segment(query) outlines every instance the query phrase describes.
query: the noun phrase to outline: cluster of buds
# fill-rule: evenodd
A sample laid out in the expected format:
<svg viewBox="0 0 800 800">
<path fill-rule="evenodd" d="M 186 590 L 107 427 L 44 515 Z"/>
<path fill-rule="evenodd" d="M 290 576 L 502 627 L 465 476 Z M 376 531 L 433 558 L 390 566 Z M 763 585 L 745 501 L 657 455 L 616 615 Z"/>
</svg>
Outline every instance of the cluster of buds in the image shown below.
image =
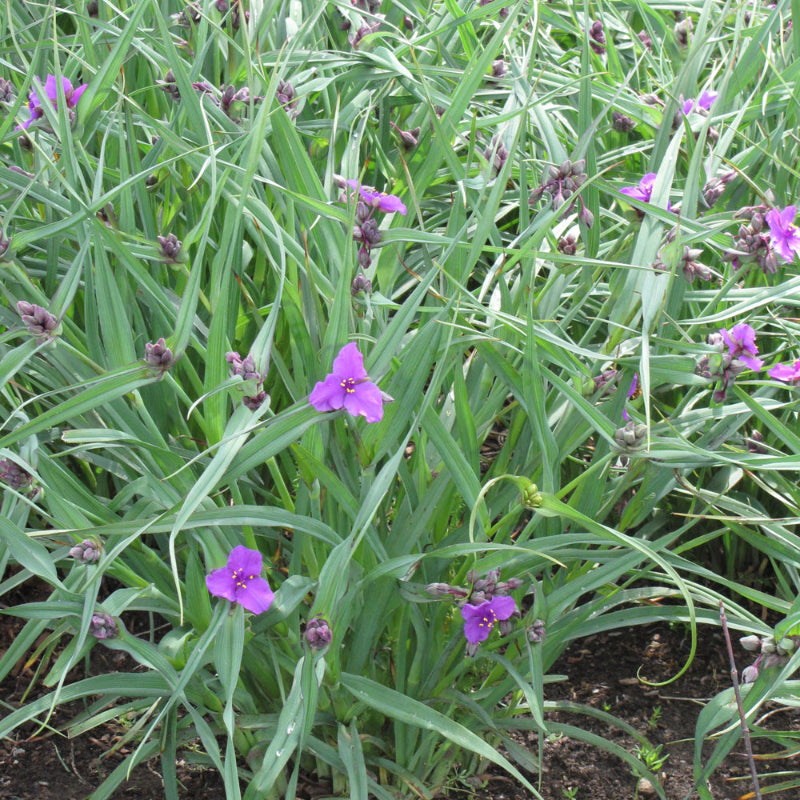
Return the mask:
<svg viewBox="0 0 800 800">
<path fill-rule="evenodd" d="M 492 74 L 489 82 L 494 85 L 499 85 L 495 82 L 505 77 L 508 73 L 508 68 L 505 61 L 502 57 L 493 61 L 491 65 Z"/>
<path fill-rule="evenodd" d="M 291 83 L 283 80 L 279 80 L 276 92 L 276 98 L 278 102 L 285 110 L 288 115 L 294 120 L 299 114 L 298 105 L 298 101 L 296 93 Z"/>
<path fill-rule="evenodd" d="M 697 260 L 703 253 L 702 249 L 692 248 L 684 244 L 677 261 L 685 279 L 688 283 L 692 283 L 696 278 L 706 281 L 712 280 L 713 275 L 711 269 Z M 655 271 L 670 271 L 672 258 L 668 257 L 668 250 L 675 248 L 674 243 L 678 230 L 674 228 L 668 232 L 665 242 L 659 250 L 656 261 L 652 264 Z M 668 259 L 665 264 L 664 258 Z"/>
<path fill-rule="evenodd" d="M 232 85 L 223 86 L 219 97 L 216 96 L 216 91 L 212 85 L 205 81 L 201 81 L 192 83 L 193 88 L 205 95 L 216 105 L 234 122 L 239 123 L 240 119 L 233 116 L 232 111 L 233 104 L 239 102 L 247 104 L 251 99 L 251 95 L 248 87 L 244 87 L 238 90 Z M 257 103 L 264 98 L 259 97 L 252 97 L 253 101 Z"/>
<path fill-rule="evenodd" d="M 738 232 L 733 238 L 733 247 L 722 254 L 723 259 L 730 262 L 735 270 L 743 266 L 757 263 L 765 274 L 774 274 L 778 267 L 777 257 L 773 249 L 768 230 L 765 230 L 765 218 L 766 206 L 742 208 L 734 214 L 735 218 L 749 218 L 749 223 L 741 225 Z"/>
<path fill-rule="evenodd" d="M 11 242 L 11 238 L 6 238 L 2 230 L 0 230 L 0 261 L 4 260 L 10 249 Z"/>
<path fill-rule="evenodd" d="M 158 234 L 157 239 L 160 246 L 161 254 L 165 262 L 176 264 L 181 260 L 180 257 L 182 246 L 182 242 L 178 240 L 174 233 L 170 233 L 165 237 Z"/>
<path fill-rule="evenodd" d="M 652 41 L 650 36 L 646 30 L 642 30 L 637 34 L 638 38 L 644 47 L 648 50 L 652 50 Z"/>
<path fill-rule="evenodd" d="M 621 450 L 629 452 L 641 449 L 645 444 L 647 437 L 647 426 L 642 423 L 637 423 L 631 419 L 625 426 L 617 429 L 614 434 L 614 441 Z"/>
<path fill-rule="evenodd" d="M 243 404 L 251 410 L 255 411 L 263 404 L 267 396 L 263 388 L 263 382 L 266 376 L 259 372 L 256 366 L 254 358 L 248 354 L 243 360 L 237 351 L 229 351 L 226 355 L 226 361 L 229 365 L 229 376 L 240 376 L 243 381 L 251 381 L 255 382 L 256 394 L 243 396 Z"/>
<path fill-rule="evenodd" d="M 175 359 L 171 350 L 166 344 L 164 337 L 160 337 L 156 343 L 147 342 L 145 345 L 145 361 L 148 366 L 163 373 L 173 364 Z"/>
<path fill-rule="evenodd" d="M 354 298 L 361 293 L 370 294 L 372 293 L 372 286 L 371 281 L 364 276 L 360 271 L 357 276 L 353 280 L 351 284 L 351 294 Z"/>
<path fill-rule="evenodd" d="M 573 233 L 568 233 L 558 239 L 557 248 L 559 252 L 565 255 L 572 256 L 576 254 L 577 250 L 577 236 Z"/>
<path fill-rule="evenodd" d="M 755 343 L 755 333 L 751 326 L 740 322 L 730 330 L 722 329 L 717 333 L 713 333 L 708 336 L 708 343 L 715 348 L 715 352 L 701 357 L 697 363 L 695 370 L 696 374 L 709 380 L 715 380 L 719 383 L 713 395 L 714 402 L 723 402 L 731 385 L 739 374 L 748 369 L 758 372 L 764 364 L 758 357 L 758 349 Z"/>
<path fill-rule="evenodd" d="M 540 619 L 536 619 L 532 624 L 527 627 L 526 633 L 529 643 L 536 644 L 543 642 L 545 640 L 546 636 L 545 622 Z"/>
<path fill-rule="evenodd" d="M 38 495 L 40 490 L 34 486 L 34 478 L 33 474 L 12 460 L 4 458 L 0 460 L 0 483 L 3 483 L 12 489 L 26 496 L 30 499 L 34 499 Z"/>
<path fill-rule="evenodd" d="M 483 154 L 484 158 L 488 161 L 492 168 L 495 176 L 499 175 L 505 164 L 509 156 L 509 152 L 500 136 L 494 135 L 485 149 Z"/>
<path fill-rule="evenodd" d="M 330 644 L 332 640 L 332 632 L 328 623 L 324 618 L 316 616 L 307 622 L 304 632 L 304 638 L 309 647 L 313 651 L 325 650 Z"/>
<path fill-rule="evenodd" d="M 118 634 L 118 626 L 115 620 L 109 615 L 104 612 L 96 612 L 92 617 L 89 629 L 90 634 L 96 638 L 101 640 L 115 638 Z"/>
<path fill-rule="evenodd" d="M 348 41 L 353 49 L 358 49 L 361 42 L 367 35 L 377 32 L 381 27 L 383 19 L 381 17 L 370 23 L 362 21 L 355 33 L 350 33 L 348 36 Z"/>
<path fill-rule="evenodd" d="M 535 203 L 546 193 L 550 194 L 552 198 L 554 211 L 567 204 L 566 212 L 570 213 L 574 208 L 576 200 L 580 202 L 581 207 L 579 218 L 589 229 L 593 223 L 593 216 L 577 192 L 587 179 L 585 171 L 585 159 L 581 159 L 573 163 L 568 158 L 559 167 L 553 166 L 549 167 L 541 185 L 530 194 L 529 203 Z"/>
<path fill-rule="evenodd" d="M 14 98 L 13 84 L 6 79 L 0 78 L 0 107 L 11 103 Z"/>
<path fill-rule="evenodd" d="M 231 0 L 230 5 L 228 0 L 216 0 L 213 4 L 216 10 L 224 17 L 221 23 L 222 28 L 226 27 L 229 20 L 233 31 L 239 30 L 240 24 L 243 16 L 246 23 L 250 21 L 250 11 L 241 11 L 240 0 Z M 190 28 L 198 24 L 202 18 L 201 5 L 195 2 L 191 2 L 181 12 L 172 15 L 171 20 L 181 27 Z M 230 11 L 229 16 L 224 16 Z"/>
<path fill-rule="evenodd" d="M 618 111 L 612 111 L 612 126 L 615 131 L 626 134 L 632 132 L 636 126 L 636 121 L 630 117 Z"/>
<path fill-rule="evenodd" d="M 79 562 L 87 565 L 95 563 L 102 557 L 103 551 L 102 545 L 96 541 L 91 539 L 86 539 L 81 542 L 73 546 L 69 551 L 69 556 Z"/>
<path fill-rule="evenodd" d="M 373 14 L 377 12 L 381 4 L 382 0 L 350 0 L 351 5 L 356 9 L 365 13 Z"/>
<path fill-rule="evenodd" d="M 17 304 L 17 310 L 29 333 L 39 338 L 46 340 L 52 339 L 56 334 L 58 326 L 58 321 L 56 317 L 44 308 L 38 305 L 29 303 L 21 300 Z"/>
<path fill-rule="evenodd" d="M 605 368 L 599 375 L 589 379 L 586 384 L 587 393 L 591 396 L 599 393 L 599 397 L 604 397 L 613 393 L 617 387 L 617 383 L 620 371 L 614 368 Z"/>
<path fill-rule="evenodd" d="M 468 587 L 453 586 L 445 583 L 433 583 L 426 586 L 426 591 L 433 596 L 441 598 L 450 595 L 471 604 L 476 605 L 492 600 L 496 596 L 502 596 L 506 595 L 522 586 L 522 581 L 517 578 L 510 578 L 506 581 L 500 581 L 500 569 L 489 571 L 484 578 L 480 578 L 475 570 L 471 570 L 467 575 Z"/>
<path fill-rule="evenodd" d="M 741 672 L 741 683 L 753 683 L 759 675 L 760 670 L 784 665 L 800 643 L 800 636 L 795 635 L 783 637 L 780 642 L 776 642 L 774 636 L 761 637 L 752 635 L 740 638 L 740 643 L 745 650 L 758 653 L 756 661 Z"/>
<path fill-rule="evenodd" d="M 601 55 L 605 52 L 607 41 L 604 32 L 603 22 L 599 20 L 595 20 L 591 25 L 588 32 L 589 40 L 589 44 L 591 48 L 596 54 Z"/>
<path fill-rule="evenodd" d="M 674 27 L 674 33 L 678 44 L 682 47 L 687 47 L 691 41 L 691 37 L 693 26 L 690 18 L 685 18 L 676 23 Z"/>
<path fill-rule="evenodd" d="M 157 85 L 170 96 L 173 101 L 179 101 L 181 96 L 174 74 L 171 68 L 170 68 L 165 75 L 163 80 L 160 79 L 156 81 Z"/>
<path fill-rule="evenodd" d="M 392 122 L 389 123 L 397 132 L 400 138 L 401 147 L 406 150 L 411 150 L 418 146 L 421 128 L 419 125 L 415 128 L 407 130 L 404 130 Z"/>
<path fill-rule="evenodd" d="M 726 186 L 735 176 L 736 172 L 729 172 L 719 176 L 715 176 L 709 179 L 703 187 L 702 192 L 703 201 L 708 208 L 713 207 L 720 198 L 724 191 Z"/>
</svg>

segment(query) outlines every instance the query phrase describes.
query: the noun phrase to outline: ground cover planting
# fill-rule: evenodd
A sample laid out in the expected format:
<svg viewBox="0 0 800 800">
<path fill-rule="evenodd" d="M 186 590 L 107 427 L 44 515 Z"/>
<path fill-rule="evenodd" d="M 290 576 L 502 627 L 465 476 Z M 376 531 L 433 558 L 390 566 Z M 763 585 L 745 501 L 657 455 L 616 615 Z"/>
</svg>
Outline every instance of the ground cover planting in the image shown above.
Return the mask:
<svg viewBox="0 0 800 800">
<path fill-rule="evenodd" d="M 187 762 L 216 774 L 225 800 L 306 796 L 377 798 L 456 796 L 488 774 L 501 775 L 527 797 L 547 797 L 552 744 L 565 739 L 603 750 L 637 779 L 636 790 L 666 799 L 661 744 L 586 695 L 572 699 L 556 666 L 581 641 L 604 642 L 613 661 L 615 637 L 656 625 L 684 632 L 662 674 L 640 673 L 640 686 L 663 687 L 689 673 L 712 635 L 726 658 L 724 619 L 737 666 L 699 707 L 683 790 L 704 800 L 719 800 L 712 778 L 735 748 L 761 755 L 740 795 L 797 790 L 798 772 L 772 765 L 798 753 L 797 725 L 774 724 L 798 705 L 800 542 L 798 536 L 800 254 L 796 2 L 579 3 L 485 0 L 254 0 L 27 3 L 10 0 L 0 28 L 0 608 L 13 632 L 0 656 L 0 682 L 26 676 L 21 695 L 1 699 L 0 734 L 17 746 L 55 728 L 70 737 L 124 722 L 117 764 L 86 797 L 114 798 L 137 765 L 157 759 L 165 799 L 178 799 Z"/>
</svg>

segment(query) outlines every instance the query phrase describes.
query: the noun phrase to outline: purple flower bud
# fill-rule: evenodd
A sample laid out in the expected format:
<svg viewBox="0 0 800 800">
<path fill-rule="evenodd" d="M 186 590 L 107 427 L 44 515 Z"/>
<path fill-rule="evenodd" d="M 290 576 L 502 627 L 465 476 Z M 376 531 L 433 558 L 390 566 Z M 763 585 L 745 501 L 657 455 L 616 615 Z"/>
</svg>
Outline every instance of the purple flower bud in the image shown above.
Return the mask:
<svg viewBox="0 0 800 800">
<path fill-rule="evenodd" d="M 741 646 L 746 650 L 750 652 L 756 652 L 760 651 L 761 645 L 761 638 L 756 635 L 750 635 L 739 638 L 739 641 Z"/>
<path fill-rule="evenodd" d="M 327 621 L 320 617 L 313 617 L 306 625 L 304 636 L 308 645 L 311 650 L 322 650 L 328 647 L 332 640 L 332 632 Z"/>
<path fill-rule="evenodd" d="M 169 68 L 163 80 L 157 80 L 156 83 L 163 90 L 175 101 L 180 100 L 180 91 L 177 85 L 173 71 Z"/>
<path fill-rule="evenodd" d="M 503 78 L 508 72 L 508 68 L 504 59 L 500 58 L 492 62 L 491 69 L 492 67 L 492 79 L 497 80 Z"/>
<path fill-rule="evenodd" d="M 362 292 L 368 294 L 372 294 L 372 284 L 360 271 L 351 284 L 351 295 L 355 296 Z"/>
<path fill-rule="evenodd" d="M 687 18 L 679 22 L 674 27 L 674 32 L 678 44 L 682 47 L 687 47 L 691 40 L 691 36 L 693 27 L 691 19 Z"/>
<path fill-rule="evenodd" d="M 32 486 L 34 478 L 32 474 L 15 462 L 9 459 L 0 459 L 0 482 L 4 483 L 8 486 L 17 491 L 28 490 Z"/>
<path fill-rule="evenodd" d="M 408 130 L 402 130 L 396 126 L 394 126 L 398 132 L 403 148 L 409 150 L 418 146 L 420 132 L 421 129 L 418 125 L 416 128 Z"/>
<path fill-rule="evenodd" d="M 594 217 L 591 211 L 581 201 L 581 209 L 578 216 L 580 221 L 588 228 L 593 227 Z"/>
<path fill-rule="evenodd" d="M 11 243 L 11 239 L 5 237 L 2 231 L 0 231 L 0 261 L 4 260 L 9 251 Z"/>
<path fill-rule="evenodd" d="M 546 637 L 546 632 L 544 620 L 538 619 L 527 627 L 526 633 L 529 643 L 536 644 L 543 642 Z"/>
<path fill-rule="evenodd" d="M 78 561 L 85 564 L 91 564 L 96 562 L 101 558 L 103 551 L 102 546 L 96 541 L 90 539 L 86 539 L 72 547 L 69 551 L 69 556 Z"/>
<path fill-rule="evenodd" d="M 359 265 L 361 269 L 368 269 L 372 262 L 370 255 L 370 249 L 365 245 L 358 249 L 357 257 Z"/>
<path fill-rule="evenodd" d="M 157 240 L 160 246 L 162 256 L 167 263 L 179 263 L 182 246 L 182 242 L 178 240 L 174 233 L 170 233 L 165 237 L 158 234 Z"/>
<path fill-rule="evenodd" d="M 252 396 L 244 396 L 242 401 L 245 406 L 252 411 L 257 411 L 263 404 L 267 398 L 267 393 L 263 390 Z"/>
<path fill-rule="evenodd" d="M 118 627 L 116 621 L 109 615 L 103 612 L 96 612 L 93 616 L 90 624 L 89 631 L 95 638 L 103 640 L 116 637 L 118 633 Z"/>
<path fill-rule="evenodd" d="M 750 453 L 767 454 L 768 450 L 764 445 L 764 438 L 760 431 L 756 430 L 753 430 L 749 438 L 745 438 L 745 443 Z"/>
<path fill-rule="evenodd" d="M 14 97 L 13 84 L 6 79 L 0 78 L 0 106 L 11 103 Z"/>
<path fill-rule="evenodd" d="M 35 336 L 48 339 L 52 338 L 58 325 L 56 317 L 44 308 L 21 300 L 17 304 L 17 309 L 22 321 L 26 326 L 29 332 Z"/>
<path fill-rule="evenodd" d="M 753 683 L 757 679 L 759 672 L 759 665 L 758 661 L 742 670 L 741 679 L 741 684 Z"/>
<path fill-rule="evenodd" d="M 86 10 L 89 17 L 93 18 L 97 18 L 99 14 L 99 4 L 98 0 L 89 0 L 86 5 Z"/>
<path fill-rule="evenodd" d="M 408 15 L 404 15 L 402 20 L 403 26 L 408 32 L 413 32 L 414 28 L 414 24 L 412 19 Z"/>
<path fill-rule="evenodd" d="M 174 361 L 172 351 L 166 345 L 164 337 L 160 337 L 155 344 L 149 342 L 145 344 L 145 361 L 148 366 L 164 371 L 170 367 Z"/>
<path fill-rule="evenodd" d="M 645 444 L 647 436 L 647 426 L 643 424 L 631 420 L 623 427 L 616 430 L 614 434 L 614 439 L 619 448 L 625 451 L 630 451 L 639 449 Z"/>
<path fill-rule="evenodd" d="M 622 133 L 629 133 L 635 129 L 637 123 L 634 119 L 618 111 L 612 111 L 612 126 L 615 131 Z"/>
<path fill-rule="evenodd" d="M 567 234 L 566 236 L 560 237 L 557 243 L 557 250 L 563 254 L 570 256 L 575 255 L 577 248 L 577 237 L 573 234 Z"/>
</svg>

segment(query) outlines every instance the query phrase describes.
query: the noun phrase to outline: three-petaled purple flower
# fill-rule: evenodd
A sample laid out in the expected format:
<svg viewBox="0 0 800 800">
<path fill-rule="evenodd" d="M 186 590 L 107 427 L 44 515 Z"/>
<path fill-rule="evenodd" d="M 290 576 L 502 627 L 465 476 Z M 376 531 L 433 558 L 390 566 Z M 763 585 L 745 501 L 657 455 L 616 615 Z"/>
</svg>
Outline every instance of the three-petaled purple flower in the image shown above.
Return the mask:
<svg viewBox="0 0 800 800">
<path fill-rule="evenodd" d="M 256 614 L 267 611 L 273 602 L 274 595 L 267 581 L 260 576 L 262 568 L 262 557 L 260 552 L 240 545 L 232 549 L 225 567 L 212 571 L 206 578 L 207 589 L 211 594 L 239 604 L 248 610 Z"/>
<path fill-rule="evenodd" d="M 468 603 L 462 606 L 461 612 L 464 620 L 464 634 L 469 644 L 475 645 L 487 639 L 496 622 L 509 619 L 517 610 L 516 604 L 513 598 L 507 595 L 501 595 L 476 606 Z"/>
<path fill-rule="evenodd" d="M 362 201 L 371 206 L 385 213 L 391 213 L 398 212 L 404 216 L 407 212 L 407 208 L 397 196 L 378 191 L 372 187 L 362 185 L 356 180 L 352 179 L 348 179 L 344 182 L 354 190 L 357 190 Z"/>
<path fill-rule="evenodd" d="M 61 84 L 67 109 L 74 109 L 89 84 L 84 84 L 75 88 L 69 79 L 62 77 Z M 30 118 L 21 124 L 21 129 L 27 129 L 33 121 L 44 116 L 43 104 L 35 90 L 30 90 L 28 107 L 30 112 Z M 55 108 L 58 104 L 58 79 L 53 75 L 48 75 L 43 85 L 46 98 Z"/>
<path fill-rule="evenodd" d="M 653 187 L 656 177 L 656 173 L 646 173 L 636 187 L 625 187 L 620 189 L 620 193 L 632 199 L 638 200 L 645 203 L 649 203 L 651 198 Z"/>
<path fill-rule="evenodd" d="M 326 412 L 344 408 L 353 416 L 363 415 L 368 423 L 381 421 L 383 414 L 383 394 L 376 384 L 370 381 L 363 365 L 363 357 L 355 343 L 349 343 L 342 348 L 333 363 L 333 370 L 323 381 L 317 382 L 309 397 L 309 402 L 317 411 Z"/>
<path fill-rule="evenodd" d="M 785 364 L 777 364 L 768 371 L 768 375 L 772 378 L 792 385 L 800 385 L 800 360 L 796 360 L 793 365 Z"/>
<path fill-rule="evenodd" d="M 721 328 L 719 332 L 728 348 L 732 358 L 737 358 L 753 371 L 759 371 L 763 365 L 763 360 L 758 358 L 758 349 L 755 343 L 755 331 L 751 326 L 745 323 L 737 323 L 730 331 Z"/>
<path fill-rule="evenodd" d="M 691 98 L 685 101 L 682 107 L 683 114 L 688 116 L 696 107 L 708 111 L 719 95 L 715 92 L 705 89 L 698 99 Z"/>
<path fill-rule="evenodd" d="M 765 218 L 770 230 L 770 238 L 775 252 L 787 263 L 792 261 L 796 253 L 800 253 L 800 230 L 793 224 L 797 211 L 797 206 L 789 205 L 782 210 L 772 209 L 766 214 Z"/>
</svg>

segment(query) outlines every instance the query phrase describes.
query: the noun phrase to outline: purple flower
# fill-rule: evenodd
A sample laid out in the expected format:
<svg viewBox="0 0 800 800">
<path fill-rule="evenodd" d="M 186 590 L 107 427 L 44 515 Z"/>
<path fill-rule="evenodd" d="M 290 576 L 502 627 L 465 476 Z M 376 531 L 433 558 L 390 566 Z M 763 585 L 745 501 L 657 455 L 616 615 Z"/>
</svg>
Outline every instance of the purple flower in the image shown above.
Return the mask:
<svg viewBox="0 0 800 800">
<path fill-rule="evenodd" d="M 333 363 L 333 371 L 321 382 L 317 382 L 309 398 L 309 402 L 317 411 L 326 412 L 344 408 L 353 416 L 363 415 L 369 423 L 381 421 L 383 414 L 383 396 L 377 385 L 369 380 L 363 365 L 363 357 L 355 343 L 349 343 L 342 348 Z"/>
<path fill-rule="evenodd" d="M 683 114 L 688 116 L 696 107 L 708 111 L 711 107 L 719 95 L 715 92 L 705 89 L 698 99 L 690 98 L 684 102 L 682 108 Z"/>
<path fill-rule="evenodd" d="M 516 603 L 510 596 L 502 595 L 478 605 L 465 604 L 460 611 L 465 622 L 464 627 L 464 634 L 468 642 L 473 645 L 486 640 L 491 630 L 496 622 L 509 619 L 517 610 Z"/>
<path fill-rule="evenodd" d="M 66 103 L 68 109 L 74 109 L 89 84 L 84 84 L 74 89 L 69 79 L 62 77 L 61 83 Z M 44 116 L 44 112 L 41 101 L 35 90 L 30 90 L 28 107 L 31 115 L 29 119 L 22 123 L 21 128 L 26 130 L 33 121 Z M 47 100 L 56 108 L 58 100 L 58 84 L 56 76 L 48 74 L 43 86 Z"/>
<path fill-rule="evenodd" d="M 796 360 L 793 365 L 783 364 L 777 364 L 768 371 L 768 375 L 772 378 L 793 385 L 800 385 L 800 360 Z"/>
<path fill-rule="evenodd" d="M 268 610 L 273 601 L 274 595 L 267 581 L 260 576 L 262 568 L 262 557 L 259 551 L 240 545 L 232 549 L 225 567 L 213 571 L 206 578 L 206 585 L 211 594 L 237 603 L 253 613 L 258 614 Z"/>
<path fill-rule="evenodd" d="M 758 349 L 755 343 L 755 331 L 751 326 L 745 323 L 738 323 L 730 331 L 722 328 L 719 332 L 729 349 L 731 357 L 737 358 L 752 370 L 759 371 L 763 365 L 763 360 L 757 358 Z"/>
<path fill-rule="evenodd" d="M 638 373 L 635 373 L 626 397 L 628 399 L 638 397 Z M 625 407 L 624 406 L 622 414 L 623 418 L 626 422 L 630 421 L 630 418 Z"/>
<path fill-rule="evenodd" d="M 797 212 L 797 206 L 789 205 L 782 210 L 772 209 L 766 214 L 765 218 L 770 230 L 770 237 L 774 249 L 787 264 L 792 261 L 796 253 L 800 252 L 800 232 L 793 222 Z"/>
<path fill-rule="evenodd" d="M 353 189 L 357 190 L 362 200 L 367 204 L 372 206 L 385 213 L 391 213 L 398 212 L 404 216 L 407 212 L 407 208 L 397 196 L 391 195 L 378 191 L 372 187 L 361 185 L 357 180 L 349 179 L 344 182 Z"/>
<path fill-rule="evenodd" d="M 92 617 L 89 628 L 89 632 L 96 638 L 102 640 L 116 637 L 118 633 L 118 626 L 115 620 L 109 615 L 104 612 L 95 612 Z"/>
<path fill-rule="evenodd" d="M 656 173 L 647 173 L 640 181 L 637 187 L 625 187 L 620 189 L 620 193 L 631 198 L 645 203 L 649 203 L 651 198 L 653 186 L 656 178 Z"/>
</svg>

